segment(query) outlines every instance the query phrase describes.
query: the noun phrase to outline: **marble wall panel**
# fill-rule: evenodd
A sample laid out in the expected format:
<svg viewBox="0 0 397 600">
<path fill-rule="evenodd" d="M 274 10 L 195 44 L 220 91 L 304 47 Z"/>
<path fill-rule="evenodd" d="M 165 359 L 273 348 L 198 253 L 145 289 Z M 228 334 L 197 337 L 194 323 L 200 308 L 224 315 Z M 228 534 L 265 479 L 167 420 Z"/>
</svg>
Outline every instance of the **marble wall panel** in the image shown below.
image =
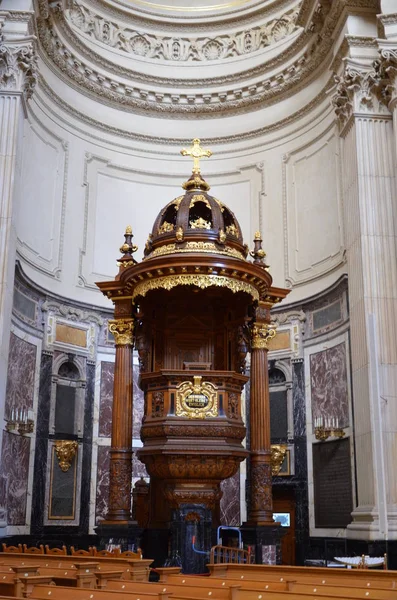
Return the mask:
<svg viewBox="0 0 397 600">
<path fill-rule="evenodd" d="M 223 493 L 220 503 L 220 521 L 221 525 L 230 526 L 240 526 L 240 474 L 239 470 L 235 475 L 221 482 L 221 489 Z"/>
<path fill-rule="evenodd" d="M 137 458 L 136 453 L 137 448 L 134 448 L 133 461 L 132 469 L 133 473 L 133 479 L 136 480 L 141 478 L 141 477 L 145 478 L 149 477 L 148 476 L 145 465 Z"/>
<path fill-rule="evenodd" d="M 262 564 L 268 564 L 275 565 L 277 561 L 277 550 L 276 545 L 262 545 Z"/>
<path fill-rule="evenodd" d="M 144 393 L 140 388 L 138 383 L 139 379 L 139 366 L 134 365 L 133 370 L 133 438 L 138 439 L 140 438 L 140 433 L 142 421 L 144 414 Z"/>
<path fill-rule="evenodd" d="M 6 506 L 7 506 L 7 523 L 14 526 L 21 525 L 25 525 L 26 519 L 26 510 L 28 486 L 29 456 L 30 458 L 30 438 L 3 432 L 2 451 L 1 475 L 8 478 Z"/>
<path fill-rule="evenodd" d="M 319 417 L 339 419 L 339 427 L 349 427 L 348 386 L 346 356 L 346 344 L 343 342 L 335 346 L 310 355 L 310 380 L 311 392 L 312 414 L 313 420 Z"/>
<path fill-rule="evenodd" d="M 8 366 L 6 390 L 5 418 L 10 420 L 12 409 L 19 410 L 23 408 L 33 410 L 34 385 L 36 358 L 36 346 L 20 338 L 11 332 L 10 341 Z"/>
<path fill-rule="evenodd" d="M 111 437 L 112 412 L 113 394 L 114 370 L 114 363 L 112 362 L 102 361 L 101 366 L 100 395 L 99 420 L 99 437 Z"/>
<path fill-rule="evenodd" d="M 96 501 L 95 518 L 97 524 L 99 519 L 103 519 L 107 513 L 108 507 L 109 481 L 110 447 L 108 446 L 98 446 L 97 465 L 97 482 Z"/>
</svg>

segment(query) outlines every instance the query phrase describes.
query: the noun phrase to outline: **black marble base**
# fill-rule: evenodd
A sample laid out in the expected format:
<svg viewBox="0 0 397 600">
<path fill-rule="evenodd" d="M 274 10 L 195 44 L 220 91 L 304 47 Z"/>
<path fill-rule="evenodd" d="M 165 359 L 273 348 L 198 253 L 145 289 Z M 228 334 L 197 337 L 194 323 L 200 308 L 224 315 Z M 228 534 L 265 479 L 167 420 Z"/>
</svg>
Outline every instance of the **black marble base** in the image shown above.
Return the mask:
<svg viewBox="0 0 397 600">
<path fill-rule="evenodd" d="M 255 564 L 267 564 L 271 563 L 276 564 L 281 564 L 281 539 L 285 532 L 279 525 L 265 526 L 252 526 L 248 523 L 244 523 L 241 528 L 242 538 L 244 547 L 250 547 L 254 549 L 255 557 Z"/>
<path fill-rule="evenodd" d="M 209 561 L 211 547 L 212 529 L 212 515 L 211 510 L 200 504 L 184 504 L 179 508 L 172 511 L 171 536 L 171 561 L 181 559 L 182 572 L 188 574 L 198 574 L 206 573 L 207 569 L 206 565 Z"/>
<path fill-rule="evenodd" d="M 132 521 L 127 524 L 107 523 L 100 523 L 95 529 L 97 535 L 99 539 L 99 547 L 104 550 L 108 544 L 119 545 L 122 551 L 130 550 L 135 551 L 140 546 L 142 533 L 142 529 L 139 528 L 137 522 Z"/>
</svg>

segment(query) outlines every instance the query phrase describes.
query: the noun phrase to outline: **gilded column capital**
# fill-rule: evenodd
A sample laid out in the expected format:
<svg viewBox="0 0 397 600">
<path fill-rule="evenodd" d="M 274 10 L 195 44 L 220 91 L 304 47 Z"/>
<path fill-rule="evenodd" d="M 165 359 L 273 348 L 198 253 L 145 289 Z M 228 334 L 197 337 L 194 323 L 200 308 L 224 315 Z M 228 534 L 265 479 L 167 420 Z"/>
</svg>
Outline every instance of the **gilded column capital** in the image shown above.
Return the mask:
<svg viewBox="0 0 397 600">
<path fill-rule="evenodd" d="M 127 318 L 122 318 L 116 319 L 109 320 L 108 325 L 109 331 L 114 335 L 115 341 L 116 346 L 133 345 L 134 322 L 133 319 Z"/>
<path fill-rule="evenodd" d="M 276 330 L 272 328 L 266 323 L 255 323 L 252 328 L 252 350 L 259 349 L 263 349 L 268 350 L 269 342 L 274 338 L 276 334 Z"/>
</svg>

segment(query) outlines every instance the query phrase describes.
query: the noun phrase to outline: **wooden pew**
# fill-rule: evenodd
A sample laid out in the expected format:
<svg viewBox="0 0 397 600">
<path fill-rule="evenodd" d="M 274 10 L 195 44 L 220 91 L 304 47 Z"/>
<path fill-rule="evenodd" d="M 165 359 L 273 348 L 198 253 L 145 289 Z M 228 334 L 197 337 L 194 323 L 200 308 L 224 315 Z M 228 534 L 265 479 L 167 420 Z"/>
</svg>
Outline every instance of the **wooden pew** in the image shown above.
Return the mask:
<svg viewBox="0 0 397 600">
<path fill-rule="evenodd" d="M 112 570 L 117 571 L 123 570 L 122 579 L 138 581 L 147 581 L 149 576 L 149 567 L 153 559 L 132 559 L 128 557 L 123 558 L 103 557 L 95 557 L 93 562 L 93 557 L 85 556 L 68 556 L 46 555 L 35 554 L 35 557 L 25 554 L 11 554 L 1 553 L 0 560 L 3 564 L 18 563 L 22 565 L 35 564 L 39 562 L 46 567 L 54 566 L 61 568 L 72 568 L 72 565 L 80 564 L 82 565 L 95 562 L 98 565 L 96 570 L 101 571 L 103 570 L 108 571 Z"/>
<path fill-rule="evenodd" d="M 62 546 L 62 549 L 56 547 L 51 549 L 48 545 L 45 545 L 45 552 L 46 554 L 55 555 L 61 555 L 66 556 L 67 554 L 67 550 L 66 546 Z"/>
<path fill-rule="evenodd" d="M 199 597 L 202 598 L 207 598 L 211 596 L 217 600 L 234 600 L 235 596 L 234 593 L 235 589 L 239 589 L 239 586 L 219 587 L 213 587 L 207 581 L 207 585 L 194 585 L 151 583 L 145 583 L 122 581 L 115 581 L 109 580 L 106 589 L 112 591 L 139 592 L 145 592 L 150 591 L 171 594 L 173 598 L 183 598 L 190 599 Z"/>
<path fill-rule="evenodd" d="M 265 590 L 275 590 L 284 591 L 288 590 L 290 581 L 286 580 L 282 582 L 278 581 L 265 580 L 261 581 L 228 579 L 222 580 L 221 578 L 217 579 L 213 577 L 206 577 L 190 575 L 177 575 L 168 575 L 167 580 L 167 585 L 181 584 L 186 586 L 205 587 L 210 586 L 215 589 L 228 587 L 237 585 L 243 589 L 246 587 L 260 591 Z"/>
<path fill-rule="evenodd" d="M 295 592 L 303 592 L 308 595 L 332 595 L 337 598 L 343 598 L 346 593 L 352 598 L 357 598 L 373 600 L 397 600 L 397 594 L 396 590 L 390 589 L 381 589 L 373 587 L 369 589 L 365 587 L 356 587 L 339 585 L 318 585 L 299 583 L 290 583 L 288 589 Z"/>
<path fill-rule="evenodd" d="M 52 577 L 43 577 L 35 575 L 20 576 L 14 572 L 11 573 L 0 573 L 0 594 L 13 596 L 16 597 L 25 597 L 29 596 L 34 586 L 38 584 L 43 584 L 52 585 Z"/>
<path fill-rule="evenodd" d="M 37 600 L 169 600 L 168 595 L 162 592 L 132 592 L 101 590 L 95 590 L 72 588 L 57 586 L 52 586 L 38 585 L 34 587 L 30 598 Z M 148 583 L 145 585 L 149 586 L 152 585 Z"/>
<path fill-rule="evenodd" d="M 23 544 L 23 553 L 26 554 L 44 554 L 44 549 L 43 545 L 41 545 L 37 548 L 38 547 L 30 547 L 28 548 L 26 544 Z"/>
<path fill-rule="evenodd" d="M 44 575 L 52 578 L 52 579 L 56 585 L 65 586 L 69 586 L 81 588 L 88 588 L 92 589 L 96 587 L 97 580 L 95 571 L 88 571 L 75 568 L 71 568 L 47 567 L 40 566 L 38 571 L 40 575 Z"/>
<path fill-rule="evenodd" d="M 249 565 L 227 564 L 216 564 L 214 565 L 207 565 L 210 571 L 210 577 L 226 579 L 245 580 L 253 580 L 260 581 L 265 579 L 268 580 L 285 581 L 288 579 L 293 580 L 299 583 L 322 584 L 332 584 L 356 587 L 358 584 L 364 587 L 375 587 L 389 589 L 397 589 L 397 571 L 379 571 L 339 569 L 316 567 L 301 567 L 270 565 Z"/>
</svg>

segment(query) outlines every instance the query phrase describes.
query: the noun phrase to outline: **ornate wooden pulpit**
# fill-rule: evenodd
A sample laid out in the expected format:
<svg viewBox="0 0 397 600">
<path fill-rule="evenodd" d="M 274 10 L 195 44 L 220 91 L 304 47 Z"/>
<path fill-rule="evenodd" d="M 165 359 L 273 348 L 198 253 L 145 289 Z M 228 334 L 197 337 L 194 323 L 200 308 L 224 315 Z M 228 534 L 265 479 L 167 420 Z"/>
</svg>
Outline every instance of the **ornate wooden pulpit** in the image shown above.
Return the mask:
<svg viewBox="0 0 397 600">
<path fill-rule="evenodd" d="M 194 140 L 193 148 L 181 152 L 194 158 L 193 174 L 183 185 L 184 193 L 165 206 L 156 219 L 145 248 L 143 260 L 139 263 L 132 257 L 137 248 L 132 242 L 132 228 L 127 228 L 119 262 L 119 272 L 114 281 L 97 283 L 101 290 L 115 303 L 115 317 L 108 326 L 115 337 L 116 354 L 110 470 L 109 509 L 104 525 L 128 526 L 131 520 L 132 350 L 134 343 L 139 355 L 141 387 L 144 391 L 145 405 L 141 431 L 143 446 L 137 453 L 150 475 L 148 530 L 146 534 L 147 556 L 166 557 L 170 545 L 175 561 L 180 554 L 185 572 L 202 572 L 206 555 L 195 552 L 191 544 L 194 535 L 196 549 L 207 550 L 211 547 L 211 532 L 219 523 L 220 482 L 237 472 L 240 462 L 250 454 L 250 496 L 248 525 L 254 528 L 274 525 L 272 516 L 271 466 L 267 349 L 269 341 L 276 333 L 270 327 L 270 308 L 288 294 L 287 290 L 273 288 L 259 232 L 255 236 L 253 251 L 249 253 L 235 215 L 221 201 L 208 194 L 210 187 L 200 174 L 199 159 L 211 153 L 202 150 L 198 140 Z M 250 435 L 250 452 L 242 446 L 246 431 L 241 415 L 241 393 L 248 378 L 245 373 L 246 352 L 251 352 Z"/>
</svg>

